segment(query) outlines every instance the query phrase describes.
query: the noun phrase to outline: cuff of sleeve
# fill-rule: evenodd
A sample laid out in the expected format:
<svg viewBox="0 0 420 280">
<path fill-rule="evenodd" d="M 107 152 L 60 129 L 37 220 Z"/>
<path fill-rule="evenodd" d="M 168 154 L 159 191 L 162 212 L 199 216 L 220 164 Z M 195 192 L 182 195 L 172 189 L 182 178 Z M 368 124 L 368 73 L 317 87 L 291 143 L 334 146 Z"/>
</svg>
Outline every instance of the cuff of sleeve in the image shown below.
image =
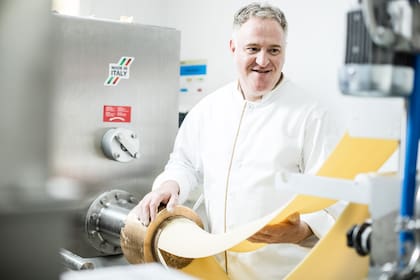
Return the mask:
<svg viewBox="0 0 420 280">
<path fill-rule="evenodd" d="M 299 243 L 297 244 L 303 247 L 310 248 L 314 247 L 315 245 L 319 240 L 319 239 L 316 235 L 312 235 L 303 240 Z"/>
<path fill-rule="evenodd" d="M 153 183 L 152 190 L 154 190 L 158 188 L 163 182 L 171 180 L 176 181 L 178 184 L 180 189 L 179 194 L 178 200 L 179 204 L 183 204 L 187 199 L 191 189 L 186 178 L 184 178 L 181 176 L 173 174 L 168 174 L 164 172 L 163 172 L 156 177 Z"/>
<path fill-rule="evenodd" d="M 334 223 L 335 219 L 324 210 L 323 210 L 315 212 L 301 215 L 301 220 L 305 222 L 306 222 L 313 232 L 315 236 L 316 236 L 320 239 L 321 238 L 327 233 Z"/>
</svg>

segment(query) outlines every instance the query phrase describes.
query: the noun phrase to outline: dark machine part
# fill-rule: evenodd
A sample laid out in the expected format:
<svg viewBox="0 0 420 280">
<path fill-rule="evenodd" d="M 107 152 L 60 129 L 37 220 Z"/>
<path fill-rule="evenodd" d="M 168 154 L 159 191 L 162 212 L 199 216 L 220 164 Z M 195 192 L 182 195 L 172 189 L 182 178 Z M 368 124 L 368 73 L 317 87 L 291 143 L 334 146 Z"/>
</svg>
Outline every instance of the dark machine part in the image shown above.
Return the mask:
<svg viewBox="0 0 420 280">
<path fill-rule="evenodd" d="M 390 64 L 397 66 L 406 66 L 413 67 L 413 55 L 402 52 L 395 52 L 393 49 L 378 45 L 373 41 L 366 27 L 362 11 L 360 10 L 357 10 L 347 13 L 347 31 L 345 60 L 345 64 Z"/>
<path fill-rule="evenodd" d="M 113 190 L 102 194 L 93 201 L 87 212 L 85 222 L 85 231 L 89 242 L 93 248 L 106 255 L 116 255 L 122 253 L 120 245 L 120 232 L 124 225 L 125 220 L 130 210 L 139 203 L 138 199 L 129 193 L 122 190 Z"/>
<path fill-rule="evenodd" d="M 390 1 L 386 0 L 359 0 L 364 19 L 371 38 L 377 45 L 390 48 L 396 51 L 401 51 L 411 53 L 416 53 L 420 52 L 420 16 L 420 4 L 414 0 L 394 0 Z"/>
<path fill-rule="evenodd" d="M 372 224 L 370 222 L 366 222 L 359 225 L 354 225 L 347 233 L 347 246 L 354 248 L 359 255 L 362 256 L 366 256 L 370 253 L 371 243 Z"/>
<path fill-rule="evenodd" d="M 345 61 L 345 66 L 340 69 L 339 76 L 339 85 L 343 94 L 350 95 L 375 97 L 392 96 L 407 96 L 411 94 L 414 76 L 413 68 L 414 62 L 414 58 L 413 54 L 407 52 L 397 51 L 391 48 L 378 45 L 373 41 L 365 24 L 364 15 L 361 10 L 357 10 L 348 12 L 347 19 L 347 31 Z"/>
<path fill-rule="evenodd" d="M 382 216 L 367 220 L 364 223 L 355 225 L 347 231 L 347 246 L 355 249 L 356 252 L 361 256 L 369 255 L 371 266 L 375 266 L 379 267 L 395 260 L 397 253 L 397 239 L 395 222 L 398 217 L 397 211 L 392 211 Z"/>
<path fill-rule="evenodd" d="M 27 201 L 15 201 L 15 209 L 4 210 L 0 211 L 0 221 L 2 225 L 0 232 L 0 238 L 3 244 L 0 259 L 1 263 L 0 268 L 0 274 L 2 279 L 42 279 L 48 280 L 59 279 L 59 275 L 63 272 L 63 267 L 58 257 L 59 249 L 67 246 L 73 227 L 72 223 L 77 215 L 79 209 L 73 203 L 61 201 L 53 202 L 48 200 L 35 202 Z"/>
</svg>

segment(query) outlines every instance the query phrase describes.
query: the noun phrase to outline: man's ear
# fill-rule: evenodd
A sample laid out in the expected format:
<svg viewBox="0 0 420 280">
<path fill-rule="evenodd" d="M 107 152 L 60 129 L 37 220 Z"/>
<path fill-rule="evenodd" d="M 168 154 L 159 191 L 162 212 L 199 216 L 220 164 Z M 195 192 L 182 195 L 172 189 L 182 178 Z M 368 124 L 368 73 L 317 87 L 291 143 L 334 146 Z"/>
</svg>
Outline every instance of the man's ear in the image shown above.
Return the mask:
<svg viewBox="0 0 420 280">
<path fill-rule="evenodd" d="M 230 49 L 232 54 L 235 52 L 236 48 L 235 44 L 233 40 L 234 39 L 230 39 L 229 43 L 229 47 Z"/>
</svg>

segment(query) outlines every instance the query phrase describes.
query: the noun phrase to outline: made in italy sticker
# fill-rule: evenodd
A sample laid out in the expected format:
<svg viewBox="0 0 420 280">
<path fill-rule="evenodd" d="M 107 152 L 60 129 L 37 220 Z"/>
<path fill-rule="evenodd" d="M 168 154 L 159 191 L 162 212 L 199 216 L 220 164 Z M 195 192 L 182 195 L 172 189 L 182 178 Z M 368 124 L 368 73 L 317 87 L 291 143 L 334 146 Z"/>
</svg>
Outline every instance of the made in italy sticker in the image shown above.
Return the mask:
<svg viewBox="0 0 420 280">
<path fill-rule="evenodd" d="M 122 56 L 118 63 L 110 63 L 109 66 L 109 73 L 108 77 L 105 81 L 104 85 L 107 86 L 114 86 L 118 85 L 119 81 L 122 79 L 129 79 L 130 70 L 130 66 L 133 62 L 135 58 L 134 57 L 130 57 Z"/>
</svg>

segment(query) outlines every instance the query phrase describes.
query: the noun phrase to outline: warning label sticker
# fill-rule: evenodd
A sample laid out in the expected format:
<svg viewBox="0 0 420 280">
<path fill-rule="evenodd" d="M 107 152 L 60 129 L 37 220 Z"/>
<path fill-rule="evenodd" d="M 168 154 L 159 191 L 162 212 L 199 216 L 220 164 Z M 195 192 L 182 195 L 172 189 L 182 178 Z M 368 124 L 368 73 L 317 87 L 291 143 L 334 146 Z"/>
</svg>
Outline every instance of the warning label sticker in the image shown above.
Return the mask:
<svg viewBox="0 0 420 280">
<path fill-rule="evenodd" d="M 131 122 L 131 106 L 122 106 L 104 105 L 103 110 L 103 121 L 106 122 Z"/>
<path fill-rule="evenodd" d="M 105 81 L 104 85 L 107 86 L 116 86 L 122 78 L 123 79 L 129 79 L 130 66 L 134 60 L 134 57 L 127 57 L 125 56 L 120 59 L 118 63 L 113 63 L 109 64 L 109 71 L 108 69 L 109 74 L 108 78 Z"/>
</svg>

